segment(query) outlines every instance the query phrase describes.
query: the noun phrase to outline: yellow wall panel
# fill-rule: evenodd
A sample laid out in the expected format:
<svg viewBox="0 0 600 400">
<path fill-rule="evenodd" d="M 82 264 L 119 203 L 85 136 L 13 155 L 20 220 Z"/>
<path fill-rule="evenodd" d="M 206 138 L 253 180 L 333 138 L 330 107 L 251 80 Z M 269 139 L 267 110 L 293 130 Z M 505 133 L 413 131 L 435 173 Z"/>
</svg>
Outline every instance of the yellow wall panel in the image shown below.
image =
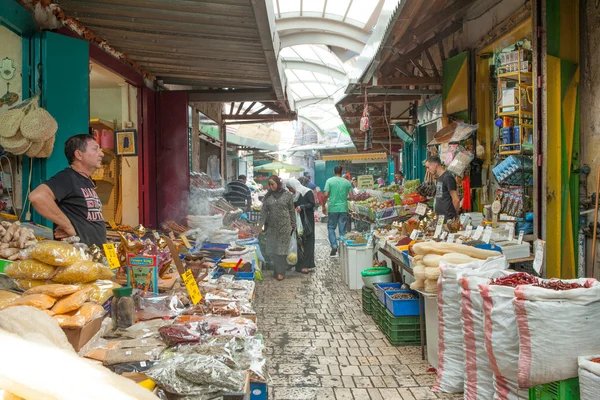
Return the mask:
<svg viewBox="0 0 600 400">
<path fill-rule="evenodd" d="M 561 155 L 561 92 L 560 59 L 547 55 L 547 152 L 545 157 L 547 166 L 546 178 L 547 188 L 546 231 L 546 277 L 560 277 L 562 257 L 561 230 Z"/>
</svg>

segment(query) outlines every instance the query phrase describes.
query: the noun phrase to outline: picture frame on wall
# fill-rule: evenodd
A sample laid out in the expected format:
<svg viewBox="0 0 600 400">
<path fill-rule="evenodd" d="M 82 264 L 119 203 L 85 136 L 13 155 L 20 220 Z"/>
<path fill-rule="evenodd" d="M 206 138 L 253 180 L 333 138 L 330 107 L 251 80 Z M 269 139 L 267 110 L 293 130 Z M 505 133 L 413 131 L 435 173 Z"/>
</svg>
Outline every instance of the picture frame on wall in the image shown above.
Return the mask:
<svg viewBox="0 0 600 400">
<path fill-rule="evenodd" d="M 137 156 L 137 129 L 129 129 L 127 130 L 121 130 L 115 131 L 115 146 L 116 154 L 122 156 Z"/>
</svg>

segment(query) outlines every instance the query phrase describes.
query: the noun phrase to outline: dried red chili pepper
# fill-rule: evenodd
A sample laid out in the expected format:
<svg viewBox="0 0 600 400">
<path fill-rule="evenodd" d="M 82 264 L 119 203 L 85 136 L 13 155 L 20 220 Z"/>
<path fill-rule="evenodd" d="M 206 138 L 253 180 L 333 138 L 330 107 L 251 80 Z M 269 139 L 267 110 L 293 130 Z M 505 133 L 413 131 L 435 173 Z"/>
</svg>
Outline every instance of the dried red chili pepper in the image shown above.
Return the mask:
<svg viewBox="0 0 600 400">
<path fill-rule="evenodd" d="M 600 363 L 600 358 L 593 358 L 595 359 L 591 359 L 590 361 L 596 363 Z"/>
<path fill-rule="evenodd" d="M 538 283 L 538 279 L 534 276 L 524 272 L 520 272 L 501 278 L 493 279 L 490 284 L 493 285 L 499 285 L 503 286 L 516 287 L 522 285 L 534 284 Z"/>
<path fill-rule="evenodd" d="M 535 285 L 544 288 L 558 291 L 563 290 L 568 290 L 580 288 L 585 288 L 590 286 L 588 285 L 585 286 L 575 282 L 571 283 L 566 282 L 561 280 L 552 280 L 548 281 L 542 281 Z"/>
</svg>

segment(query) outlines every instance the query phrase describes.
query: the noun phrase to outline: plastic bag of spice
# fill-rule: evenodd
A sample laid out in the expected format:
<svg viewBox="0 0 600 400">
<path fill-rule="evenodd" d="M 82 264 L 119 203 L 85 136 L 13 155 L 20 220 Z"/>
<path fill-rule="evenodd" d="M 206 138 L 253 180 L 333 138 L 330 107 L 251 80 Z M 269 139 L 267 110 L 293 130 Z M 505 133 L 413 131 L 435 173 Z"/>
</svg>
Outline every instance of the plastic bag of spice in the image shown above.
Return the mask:
<svg viewBox="0 0 600 400">
<path fill-rule="evenodd" d="M 56 271 L 56 268 L 46 263 L 35 260 L 23 260 L 12 263 L 5 268 L 5 274 L 14 279 L 46 280 L 52 278 Z"/>
<path fill-rule="evenodd" d="M 31 250 L 31 257 L 41 262 L 58 267 L 65 267 L 70 265 L 81 258 L 81 253 L 71 244 L 58 241 L 41 241 Z"/>
<path fill-rule="evenodd" d="M 173 318 L 179 315 L 186 309 L 186 305 L 183 301 L 183 297 L 175 293 L 167 293 L 159 294 L 148 292 L 138 291 L 133 297 L 136 310 L 136 320 L 149 320 L 157 318 Z"/>
<path fill-rule="evenodd" d="M 195 343 L 209 338 L 211 335 L 210 327 L 207 321 L 192 321 L 194 322 L 182 323 L 183 324 L 175 323 L 169 326 L 159 328 L 159 333 L 162 340 L 169 346 L 171 346 L 183 343 Z"/>
</svg>

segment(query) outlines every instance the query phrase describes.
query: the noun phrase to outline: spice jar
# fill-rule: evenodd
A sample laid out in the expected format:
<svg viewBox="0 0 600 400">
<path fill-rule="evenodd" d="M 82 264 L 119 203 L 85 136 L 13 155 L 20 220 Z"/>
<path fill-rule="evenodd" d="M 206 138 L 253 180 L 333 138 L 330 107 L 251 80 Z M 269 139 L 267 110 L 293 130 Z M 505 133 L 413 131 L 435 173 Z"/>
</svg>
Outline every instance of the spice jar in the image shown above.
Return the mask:
<svg viewBox="0 0 600 400">
<path fill-rule="evenodd" d="M 113 293 L 114 297 L 111 306 L 111 310 L 112 326 L 113 330 L 127 328 L 133 325 L 135 321 L 135 312 L 134 301 L 132 297 L 132 287 L 122 287 L 113 289 Z"/>
</svg>

